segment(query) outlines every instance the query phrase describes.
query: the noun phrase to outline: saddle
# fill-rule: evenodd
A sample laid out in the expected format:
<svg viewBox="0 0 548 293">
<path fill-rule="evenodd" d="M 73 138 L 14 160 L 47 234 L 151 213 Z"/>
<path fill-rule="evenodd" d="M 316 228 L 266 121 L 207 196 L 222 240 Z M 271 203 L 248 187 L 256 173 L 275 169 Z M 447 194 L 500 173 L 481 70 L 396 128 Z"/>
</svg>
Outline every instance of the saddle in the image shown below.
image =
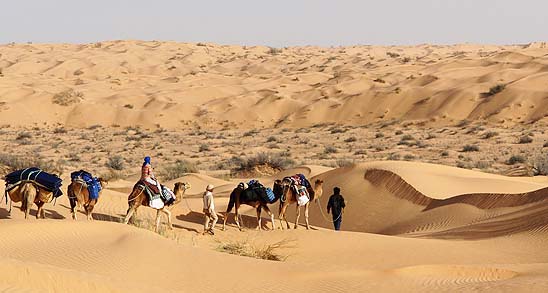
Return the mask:
<svg viewBox="0 0 548 293">
<path fill-rule="evenodd" d="M 150 202 L 160 199 L 164 204 L 169 206 L 173 204 L 176 198 L 173 192 L 168 188 L 162 185 L 161 184 L 162 191 L 160 192 L 157 185 L 149 183 L 145 180 L 141 180 L 136 183 L 136 187 L 141 185 L 144 189 L 144 191 L 148 198 Z"/>
</svg>

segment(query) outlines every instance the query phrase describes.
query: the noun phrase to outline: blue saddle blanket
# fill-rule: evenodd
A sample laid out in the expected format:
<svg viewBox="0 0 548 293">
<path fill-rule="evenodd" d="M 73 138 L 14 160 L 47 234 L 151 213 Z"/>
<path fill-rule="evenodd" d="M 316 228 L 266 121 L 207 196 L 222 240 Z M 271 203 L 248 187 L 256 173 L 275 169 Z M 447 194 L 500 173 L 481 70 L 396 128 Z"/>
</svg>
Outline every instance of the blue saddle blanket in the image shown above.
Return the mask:
<svg viewBox="0 0 548 293">
<path fill-rule="evenodd" d="M 99 193 L 101 190 L 101 186 L 99 181 L 97 177 L 93 177 L 92 174 L 83 170 L 79 170 L 81 171 L 72 172 L 71 174 L 71 178 L 72 180 L 79 179 L 83 180 L 86 184 L 90 199 L 98 199 L 99 195 Z"/>
<path fill-rule="evenodd" d="M 61 190 L 62 180 L 57 175 L 48 173 L 40 169 L 35 167 L 29 168 L 15 171 L 5 176 L 6 185 L 16 186 L 18 184 L 23 181 L 32 181 L 38 183 L 42 187 L 51 192 L 53 192 L 53 196 L 56 198 L 63 194 Z"/>
</svg>

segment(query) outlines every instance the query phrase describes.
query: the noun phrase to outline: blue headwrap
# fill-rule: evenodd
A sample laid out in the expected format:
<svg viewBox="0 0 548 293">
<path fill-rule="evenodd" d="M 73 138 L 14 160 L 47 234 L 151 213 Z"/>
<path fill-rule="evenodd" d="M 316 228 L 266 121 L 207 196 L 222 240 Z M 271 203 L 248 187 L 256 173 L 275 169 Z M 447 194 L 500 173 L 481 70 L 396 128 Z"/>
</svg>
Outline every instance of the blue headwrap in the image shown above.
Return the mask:
<svg viewBox="0 0 548 293">
<path fill-rule="evenodd" d="M 148 156 L 147 155 L 144 159 L 143 167 L 144 166 L 147 164 L 151 164 L 151 158 Z"/>
</svg>

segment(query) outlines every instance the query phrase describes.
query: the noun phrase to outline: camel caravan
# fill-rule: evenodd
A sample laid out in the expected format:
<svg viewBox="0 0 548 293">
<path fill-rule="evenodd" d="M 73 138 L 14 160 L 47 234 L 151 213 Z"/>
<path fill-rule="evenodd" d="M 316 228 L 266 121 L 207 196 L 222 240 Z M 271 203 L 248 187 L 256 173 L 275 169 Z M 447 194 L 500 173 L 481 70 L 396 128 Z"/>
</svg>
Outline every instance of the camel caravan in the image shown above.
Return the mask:
<svg viewBox="0 0 548 293">
<path fill-rule="evenodd" d="M 243 205 L 248 205 L 256 209 L 257 223 L 257 229 L 263 229 L 261 214 L 263 210 L 269 215 L 273 230 L 276 229 L 274 215 L 268 206 L 279 201 L 279 212 L 280 229 L 284 229 L 283 220 L 289 230 L 290 226 L 286 216 L 287 207 L 295 203 L 297 213 L 294 229 L 298 227 L 302 207 L 304 211 L 306 228 L 310 230 L 309 219 L 309 204 L 314 200 L 318 200 L 323 194 L 323 181 L 316 180 L 313 186 L 302 173 L 279 180 L 275 180 L 272 188 L 266 187 L 257 180 L 252 180 L 247 183 L 239 183 L 230 194 L 228 205 L 224 216 L 223 229 L 225 231 L 229 214 L 234 210 L 234 219 L 237 227 L 241 230 L 239 208 Z M 141 177 L 134 186 L 128 197 L 128 207 L 123 222 L 127 224 L 135 219 L 138 207 L 143 206 L 156 210 L 155 231 L 159 230 L 162 214 L 166 215 L 168 228 L 173 230 L 171 209 L 182 200 L 185 192 L 191 188 L 191 184 L 184 182 L 175 182 L 173 191 L 159 182 L 154 175 L 149 156 L 145 157 L 141 170 Z M 44 204 L 57 200 L 63 193 L 61 190 L 62 180 L 58 175 L 48 173 L 38 168 L 33 167 L 13 172 L 5 176 L 6 187 L 5 192 L 6 205 L 10 199 L 10 214 L 13 201 L 17 203 L 22 202 L 20 208 L 27 220 L 34 203 L 37 207 L 36 218 L 45 218 Z M 71 182 L 67 187 L 67 195 L 70 205 L 70 212 L 72 219 L 77 220 L 77 209 L 82 209 L 88 220 L 93 220 L 93 210 L 108 182 L 100 177 L 95 177 L 84 169 L 70 173 Z M 217 218 L 214 212 L 213 202 L 209 200 L 209 212 L 204 208 L 204 213 L 206 217 L 206 228 L 212 234 Z M 212 198 L 213 185 L 207 185 L 211 187 L 205 192 Z M 209 219 L 214 217 L 213 225 L 208 229 Z"/>
</svg>

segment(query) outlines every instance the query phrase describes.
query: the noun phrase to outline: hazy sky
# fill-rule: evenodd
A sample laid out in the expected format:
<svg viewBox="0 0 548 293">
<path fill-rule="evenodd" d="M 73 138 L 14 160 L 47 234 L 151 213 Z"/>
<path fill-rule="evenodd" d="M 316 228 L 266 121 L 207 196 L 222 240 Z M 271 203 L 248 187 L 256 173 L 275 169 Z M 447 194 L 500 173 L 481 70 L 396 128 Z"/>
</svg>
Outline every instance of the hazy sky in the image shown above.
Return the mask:
<svg viewBox="0 0 548 293">
<path fill-rule="evenodd" d="M 185 42 L 212 42 L 226 44 L 285 46 L 298 45 L 314 45 L 331 46 L 361 44 L 406 44 L 429 43 L 447 44 L 463 42 L 505 44 L 548 40 L 548 1 L 542 0 L 353 0 L 248 0 L 196 1 L 144 0 L 7 0 L 1 2 L 0 15 L 0 43 L 21 42 L 49 43 L 54 42 L 83 43 L 117 39 L 170 40 Z"/>
</svg>

